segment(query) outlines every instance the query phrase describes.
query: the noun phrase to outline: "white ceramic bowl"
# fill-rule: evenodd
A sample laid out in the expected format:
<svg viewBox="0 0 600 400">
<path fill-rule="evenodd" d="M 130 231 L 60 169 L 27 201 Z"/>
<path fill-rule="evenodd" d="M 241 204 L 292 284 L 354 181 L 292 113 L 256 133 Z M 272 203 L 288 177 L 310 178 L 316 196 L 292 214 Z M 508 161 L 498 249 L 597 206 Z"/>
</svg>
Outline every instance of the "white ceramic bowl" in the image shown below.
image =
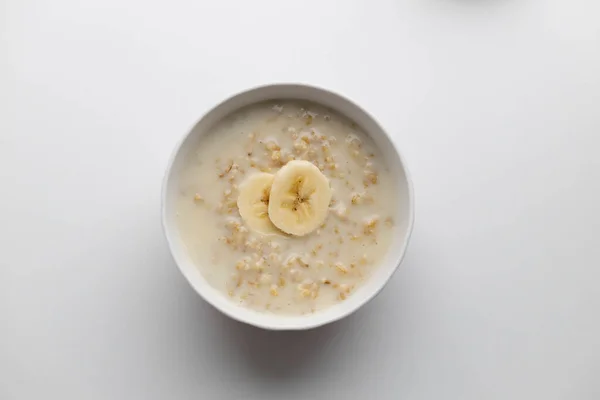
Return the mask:
<svg viewBox="0 0 600 400">
<path fill-rule="evenodd" d="M 206 113 L 176 147 L 168 165 L 162 188 L 162 223 L 169 246 L 175 261 L 182 273 L 200 296 L 226 315 L 236 320 L 262 328 L 276 330 L 299 330 L 317 327 L 340 319 L 355 311 L 375 296 L 385 285 L 398 267 L 405 253 L 413 225 L 414 211 L 413 189 L 409 175 L 402 157 L 390 137 L 376 121 L 373 117 L 348 99 L 324 89 L 298 84 L 274 84 L 254 88 L 235 95 L 224 101 Z M 178 190 L 178 178 L 187 150 L 218 121 L 227 115 L 244 106 L 271 99 L 298 99 L 312 101 L 331 108 L 350 118 L 360 125 L 381 150 L 387 164 L 395 176 L 398 194 L 394 240 L 384 260 L 374 271 L 371 277 L 343 302 L 309 315 L 297 316 L 284 316 L 254 311 L 234 303 L 225 294 L 211 286 L 204 278 L 199 269 L 189 257 L 178 232 L 175 215 L 175 207 Z"/>
</svg>

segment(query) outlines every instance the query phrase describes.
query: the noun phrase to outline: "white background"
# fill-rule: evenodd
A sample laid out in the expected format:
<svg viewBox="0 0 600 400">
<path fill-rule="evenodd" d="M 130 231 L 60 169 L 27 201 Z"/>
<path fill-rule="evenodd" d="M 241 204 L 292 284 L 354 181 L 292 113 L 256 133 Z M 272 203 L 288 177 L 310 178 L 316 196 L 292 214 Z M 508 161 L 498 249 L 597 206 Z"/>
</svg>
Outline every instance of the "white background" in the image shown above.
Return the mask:
<svg viewBox="0 0 600 400">
<path fill-rule="evenodd" d="M 461 399 L 535 399 L 600 400 L 600 3 L 596 0 L 438 0 L 270 1 L 0 0 L 0 399 Z M 303 333 L 272 333 L 233 323 L 202 302 L 178 272 L 169 255 L 159 222 L 159 191 L 165 164 L 176 141 L 209 107 L 238 90 L 273 81 L 305 82 L 323 86 L 348 96 L 373 113 L 394 136 L 412 172 L 416 191 L 416 224 L 405 262 L 383 293 L 356 314 L 336 324 Z"/>
</svg>

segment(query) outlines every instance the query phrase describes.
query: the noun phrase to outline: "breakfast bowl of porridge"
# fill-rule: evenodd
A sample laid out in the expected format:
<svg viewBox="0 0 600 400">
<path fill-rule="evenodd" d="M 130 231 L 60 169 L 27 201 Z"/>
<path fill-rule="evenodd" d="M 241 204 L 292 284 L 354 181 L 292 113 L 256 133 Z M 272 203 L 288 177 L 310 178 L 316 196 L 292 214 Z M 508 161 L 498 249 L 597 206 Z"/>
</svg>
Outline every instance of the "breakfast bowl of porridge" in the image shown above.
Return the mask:
<svg viewBox="0 0 600 400">
<path fill-rule="evenodd" d="M 162 193 L 162 223 L 171 252 L 178 267 L 194 289 L 210 304 L 232 318 L 264 329 L 293 330 L 313 328 L 347 316 L 374 297 L 386 284 L 403 258 L 413 226 L 413 189 L 405 164 L 391 138 L 369 114 L 346 98 L 326 90 L 306 85 L 274 84 L 244 91 L 224 101 L 205 114 L 176 147 L 164 178 Z"/>
</svg>

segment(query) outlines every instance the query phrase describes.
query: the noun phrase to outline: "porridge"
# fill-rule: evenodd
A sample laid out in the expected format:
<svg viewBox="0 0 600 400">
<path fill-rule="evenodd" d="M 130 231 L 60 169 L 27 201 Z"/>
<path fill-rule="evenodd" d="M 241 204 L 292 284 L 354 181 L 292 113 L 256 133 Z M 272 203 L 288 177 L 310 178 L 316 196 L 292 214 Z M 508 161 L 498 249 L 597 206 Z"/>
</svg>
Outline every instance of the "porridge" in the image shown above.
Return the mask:
<svg viewBox="0 0 600 400">
<path fill-rule="evenodd" d="M 342 301 L 352 294 L 380 263 L 387 252 L 392 238 L 396 194 L 393 178 L 376 146 L 355 123 L 335 112 L 315 104 L 296 101 L 279 101 L 256 104 L 237 111 L 217 123 L 208 134 L 202 136 L 188 155 L 180 173 L 176 215 L 180 234 L 190 256 L 210 284 L 241 305 L 265 312 L 296 315 L 314 312 Z"/>
</svg>

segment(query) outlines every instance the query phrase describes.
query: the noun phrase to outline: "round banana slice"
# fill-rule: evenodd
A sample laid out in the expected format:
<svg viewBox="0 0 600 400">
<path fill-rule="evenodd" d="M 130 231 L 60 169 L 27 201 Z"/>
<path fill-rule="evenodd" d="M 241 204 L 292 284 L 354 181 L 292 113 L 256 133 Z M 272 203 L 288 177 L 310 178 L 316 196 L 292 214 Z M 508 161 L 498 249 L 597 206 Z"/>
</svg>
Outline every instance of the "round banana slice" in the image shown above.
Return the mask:
<svg viewBox="0 0 600 400">
<path fill-rule="evenodd" d="M 271 187 L 274 177 L 271 173 L 257 173 L 249 177 L 240 187 L 240 193 L 238 197 L 237 203 L 240 215 L 250 228 L 260 233 L 265 234 L 277 233 L 277 229 L 271 222 L 268 215 L 268 209 Z"/>
<path fill-rule="evenodd" d="M 307 161 L 295 160 L 289 162 L 275 174 L 271 188 L 268 211 L 269 217 L 274 225 L 284 232 L 298 236 L 303 236 L 313 231 L 323 223 L 327 216 L 332 193 L 328 180 L 315 165 Z"/>
</svg>

